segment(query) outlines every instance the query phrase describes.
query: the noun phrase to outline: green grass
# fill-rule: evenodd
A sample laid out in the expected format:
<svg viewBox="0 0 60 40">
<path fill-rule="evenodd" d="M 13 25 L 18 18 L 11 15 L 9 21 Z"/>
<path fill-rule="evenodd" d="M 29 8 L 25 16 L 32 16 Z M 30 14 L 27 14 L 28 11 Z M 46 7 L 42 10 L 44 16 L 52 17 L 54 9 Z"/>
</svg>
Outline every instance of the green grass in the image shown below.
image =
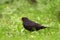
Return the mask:
<svg viewBox="0 0 60 40">
<path fill-rule="evenodd" d="M 0 6 L 0 40 L 60 40 L 60 0 L 37 0 L 38 3 L 35 5 L 36 4 L 31 4 L 26 0 L 18 0 L 20 1 L 14 0 L 14 2 L 12 3 L 5 3 L 6 1 L 1 0 L 0 3 L 1 1 Z M 43 29 L 36 32 L 37 31 L 31 32 L 30 32 L 24 29 L 22 23 L 21 18 L 24 17 L 28 17 L 29 19 L 38 23 L 45 26 L 50 27 L 50 28 Z"/>
</svg>

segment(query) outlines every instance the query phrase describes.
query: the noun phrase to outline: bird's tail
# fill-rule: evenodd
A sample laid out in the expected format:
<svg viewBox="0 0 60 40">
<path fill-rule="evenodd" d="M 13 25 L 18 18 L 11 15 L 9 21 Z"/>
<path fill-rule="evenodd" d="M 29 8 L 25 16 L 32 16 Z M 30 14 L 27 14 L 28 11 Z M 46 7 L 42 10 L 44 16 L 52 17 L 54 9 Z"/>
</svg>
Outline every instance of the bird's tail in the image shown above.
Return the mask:
<svg viewBox="0 0 60 40">
<path fill-rule="evenodd" d="M 58 27 L 43 27 L 45 28 L 54 29 L 58 29 Z"/>
</svg>

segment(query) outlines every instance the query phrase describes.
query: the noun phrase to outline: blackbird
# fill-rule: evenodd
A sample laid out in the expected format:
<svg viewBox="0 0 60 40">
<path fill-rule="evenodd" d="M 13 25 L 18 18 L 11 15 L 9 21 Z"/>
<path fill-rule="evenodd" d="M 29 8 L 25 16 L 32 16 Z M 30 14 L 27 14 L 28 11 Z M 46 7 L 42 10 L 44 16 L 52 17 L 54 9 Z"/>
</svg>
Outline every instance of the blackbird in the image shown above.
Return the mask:
<svg viewBox="0 0 60 40">
<path fill-rule="evenodd" d="M 23 25 L 25 29 L 31 32 L 34 31 L 39 31 L 37 30 L 46 28 L 48 27 L 41 26 L 41 25 L 30 20 L 26 17 L 22 17 Z"/>
</svg>

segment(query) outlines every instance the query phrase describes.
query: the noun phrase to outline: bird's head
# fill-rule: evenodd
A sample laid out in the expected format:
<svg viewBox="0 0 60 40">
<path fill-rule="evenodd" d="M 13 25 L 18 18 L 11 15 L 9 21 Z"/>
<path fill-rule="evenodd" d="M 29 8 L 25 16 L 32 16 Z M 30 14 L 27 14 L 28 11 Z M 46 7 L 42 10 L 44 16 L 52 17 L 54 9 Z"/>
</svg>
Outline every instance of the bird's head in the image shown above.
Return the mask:
<svg viewBox="0 0 60 40">
<path fill-rule="evenodd" d="M 22 17 L 22 21 L 25 21 L 29 19 L 25 17 Z"/>
</svg>

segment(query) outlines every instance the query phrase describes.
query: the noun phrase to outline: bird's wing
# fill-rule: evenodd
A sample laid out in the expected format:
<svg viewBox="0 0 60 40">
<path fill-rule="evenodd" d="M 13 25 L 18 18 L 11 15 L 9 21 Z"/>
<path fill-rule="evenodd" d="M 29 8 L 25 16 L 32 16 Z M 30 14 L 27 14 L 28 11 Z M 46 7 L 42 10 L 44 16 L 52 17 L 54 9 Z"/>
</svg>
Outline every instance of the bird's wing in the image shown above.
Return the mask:
<svg viewBox="0 0 60 40">
<path fill-rule="evenodd" d="M 33 26 L 31 27 L 35 26 L 36 23 L 32 21 L 29 20 L 25 22 L 25 25 L 29 26 Z"/>
</svg>

